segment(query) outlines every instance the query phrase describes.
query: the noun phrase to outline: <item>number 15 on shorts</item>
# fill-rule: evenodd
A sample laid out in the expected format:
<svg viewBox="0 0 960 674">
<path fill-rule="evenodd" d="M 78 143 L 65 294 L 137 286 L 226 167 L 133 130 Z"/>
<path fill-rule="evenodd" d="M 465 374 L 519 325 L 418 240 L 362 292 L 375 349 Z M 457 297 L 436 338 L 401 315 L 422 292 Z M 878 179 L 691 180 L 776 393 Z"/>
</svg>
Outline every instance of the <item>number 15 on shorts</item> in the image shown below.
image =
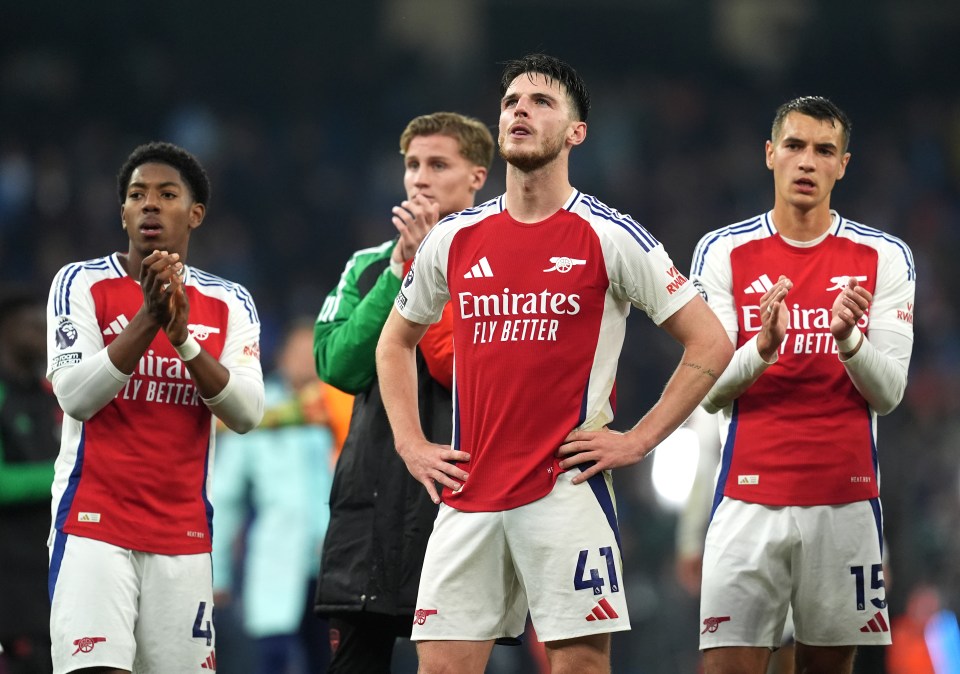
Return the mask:
<svg viewBox="0 0 960 674">
<path fill-rule="evenodd" d="M 850 573 L 854 576 L 855 582 L 857 610 L 862 611 L 866 609 L 865 566 L 850 566 Z M 884 589 L 884 584 L 882 568 L 882 564 L 875 564 L 871 566 L 870 590 L 879 591 Z M 870 599 L 871 604 L 878 609 L 882 609 L 886 607 L 885 595 L 882 597 L 875 597 Z"/>
<path fill-rule="evenodd" d="M 602 594 L 605 583 L 604 577 L 596 566 L 593 566 L 587 570 L 588 563 L 594 565 L 602 565 L 601 569 L 605 569 L 610 588 L 609 591 L 613 593 L 620 591 L 613 549 L 609 546 L 599 548 L 598 552 L 592 555 L 588 549 L 579 551 L 578 560 L 573 580 L 575 590 L 592 589 L 594 595 Z"/>
</svg>

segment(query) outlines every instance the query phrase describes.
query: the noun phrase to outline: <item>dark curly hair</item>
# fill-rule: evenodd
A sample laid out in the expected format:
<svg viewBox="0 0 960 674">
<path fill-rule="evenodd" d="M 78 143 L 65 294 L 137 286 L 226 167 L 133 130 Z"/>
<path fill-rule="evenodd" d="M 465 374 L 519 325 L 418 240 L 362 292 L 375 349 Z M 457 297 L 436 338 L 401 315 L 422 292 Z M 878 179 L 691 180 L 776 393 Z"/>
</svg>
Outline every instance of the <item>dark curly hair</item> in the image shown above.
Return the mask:
<svg viewBox="0 0 960 674">
<path fill-rule="evenodd" d="M 208 205 L 210 194 L 210 184 L 208 176 L 196 157 L 187 151 L 169 142 L 152 142 L 136 147 L 121 168 L 117 178 L 118 195 L 120 203 L 124 203 L 132 174 L 138 167 L 148 163 L 156 163 L 165 164 L 177 170 L 190 189 L 195 202 Z"/>
</svg>

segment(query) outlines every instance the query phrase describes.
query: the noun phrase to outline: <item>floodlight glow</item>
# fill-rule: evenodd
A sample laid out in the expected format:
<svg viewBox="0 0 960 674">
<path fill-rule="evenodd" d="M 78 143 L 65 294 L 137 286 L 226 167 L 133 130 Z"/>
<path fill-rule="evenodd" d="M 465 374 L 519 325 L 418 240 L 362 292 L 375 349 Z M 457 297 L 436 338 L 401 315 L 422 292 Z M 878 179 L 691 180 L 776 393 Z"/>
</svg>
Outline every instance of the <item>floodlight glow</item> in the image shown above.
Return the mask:
<svg viewBox="0 0 960 674">
<path fill-rule="evenodd" d="M 681 509 L 689 496 L 695 477 L 700 450 L 698 436 L 692 429 L 681 427 L 663 441 L 653 452 L 652 481 L 658 501 L 662 506 L 671 510 Z"/>
</svg>

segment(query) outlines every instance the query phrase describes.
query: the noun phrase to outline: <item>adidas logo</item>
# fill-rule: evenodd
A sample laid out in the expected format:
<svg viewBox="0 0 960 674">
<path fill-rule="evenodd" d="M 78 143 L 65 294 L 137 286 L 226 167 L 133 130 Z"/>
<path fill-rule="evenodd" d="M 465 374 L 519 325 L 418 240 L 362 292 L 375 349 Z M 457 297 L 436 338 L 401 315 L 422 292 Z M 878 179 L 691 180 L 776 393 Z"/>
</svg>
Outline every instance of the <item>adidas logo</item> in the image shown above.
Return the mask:
<svg viewBox="0 0 960 674">
<path fill-rule="evenodd" d="M 774 285 L 770 279 L 765 273 L 752 282 L 743 292 L 746 294 L 762 294 L 769 290 Z"/>
<path fill-rule="evenodd" d="M 470 271 L 464 274 L 464 279 L 477 278 L 490 278 L 494 276 L 493 272 L 486 257 L 482 257 L 478 262 L 471 267 Z"/>
<path fill-rule="evenodd" d="M 889 632 L 890 629 L 881 612 L 877 612 L 874 617 L 869 620 L 866 625 L 860 628 L 860 632 Z"/>
<path fill-rule="evenodd" d="M 607 600 L 606 598 L 602 598 L 598 603 L 586 617 L 587 621 L 605 620 L 610 619 L 615 619 L 619 617 L 617 613 Z"/>
<path fill-rule="evenodd" d="M 124 314 L 121 314 L 115 318 L 102 333 L 105 336 L 110 336 L 119 335 L 129 322 L 127 318 Z"/>
<path fill-rule="evenodd" d="M 213 671 L 216 671 L 216 659 L 215 652 L 211 650 L 211 652 L 204 661 L 201 665 L 201 669 L 205 669 Z"/>
</svg>

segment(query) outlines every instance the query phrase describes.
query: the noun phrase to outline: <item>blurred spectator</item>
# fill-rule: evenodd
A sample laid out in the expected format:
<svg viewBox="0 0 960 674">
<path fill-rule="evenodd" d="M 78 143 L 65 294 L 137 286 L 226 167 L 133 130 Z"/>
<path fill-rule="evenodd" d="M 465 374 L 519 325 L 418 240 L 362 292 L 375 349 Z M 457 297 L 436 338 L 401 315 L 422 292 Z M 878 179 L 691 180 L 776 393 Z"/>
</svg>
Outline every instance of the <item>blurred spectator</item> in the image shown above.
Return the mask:
<svg viewBox="0 0 960 674">
<path fill-rule="evenodd" d="M 323 674 L 329 660 L 325 624 L 306 610 L 312 598 L 312 580 L 316 577 L 319 552 L 329 519 L 328 502 L 335 443 L 325 396 L 330 389 L 317 379 L 313 365 L 313 319 L 295 321 L 284 335 L 275 372 L 266 379 L 266 410 L 260 428 L 243 436 L 224 431 L 218 439 L 213 497 L 214 509 L 214 585 L 218 610 L 226 609 L 235 591 L 244 632 L 254 640 L 255 663 L 250 671 L 259 674 Z M 230 660 L 230 653 L 220 652 L 221 665 Z M 237 635 L 220 635 L 237 644 Z M 239 668 L 247 663 L 230 663 Z"/>
<path fill-rule="evenodd" d="M 928 643 L 927 634 L 928 628 L 942 608 L 942 598 L 940 593 L 935 587 L 922 582 L 910 591 L 905 612 L 892 619 L 893 643 L 888 647 L 886 655 L 886 666 L 887 674 L 947 674 L 935 667 Z"/>
<path fill-rule="evenodd" d="M 43 299 L 27 290 L 8 288 L 0 290 L 0 642 L 5 650 L 0 656 L 0 672 L 5 661 L 9 674 L 41 674 L 51 671 L 47 578 L 48 554 L 46 543 L 50 528 L 50 502 L 55 460 L 59 450 L 59 432 L 62 413 L 44 374 L 46 365 L 45 312 Z"/>
</svg>

